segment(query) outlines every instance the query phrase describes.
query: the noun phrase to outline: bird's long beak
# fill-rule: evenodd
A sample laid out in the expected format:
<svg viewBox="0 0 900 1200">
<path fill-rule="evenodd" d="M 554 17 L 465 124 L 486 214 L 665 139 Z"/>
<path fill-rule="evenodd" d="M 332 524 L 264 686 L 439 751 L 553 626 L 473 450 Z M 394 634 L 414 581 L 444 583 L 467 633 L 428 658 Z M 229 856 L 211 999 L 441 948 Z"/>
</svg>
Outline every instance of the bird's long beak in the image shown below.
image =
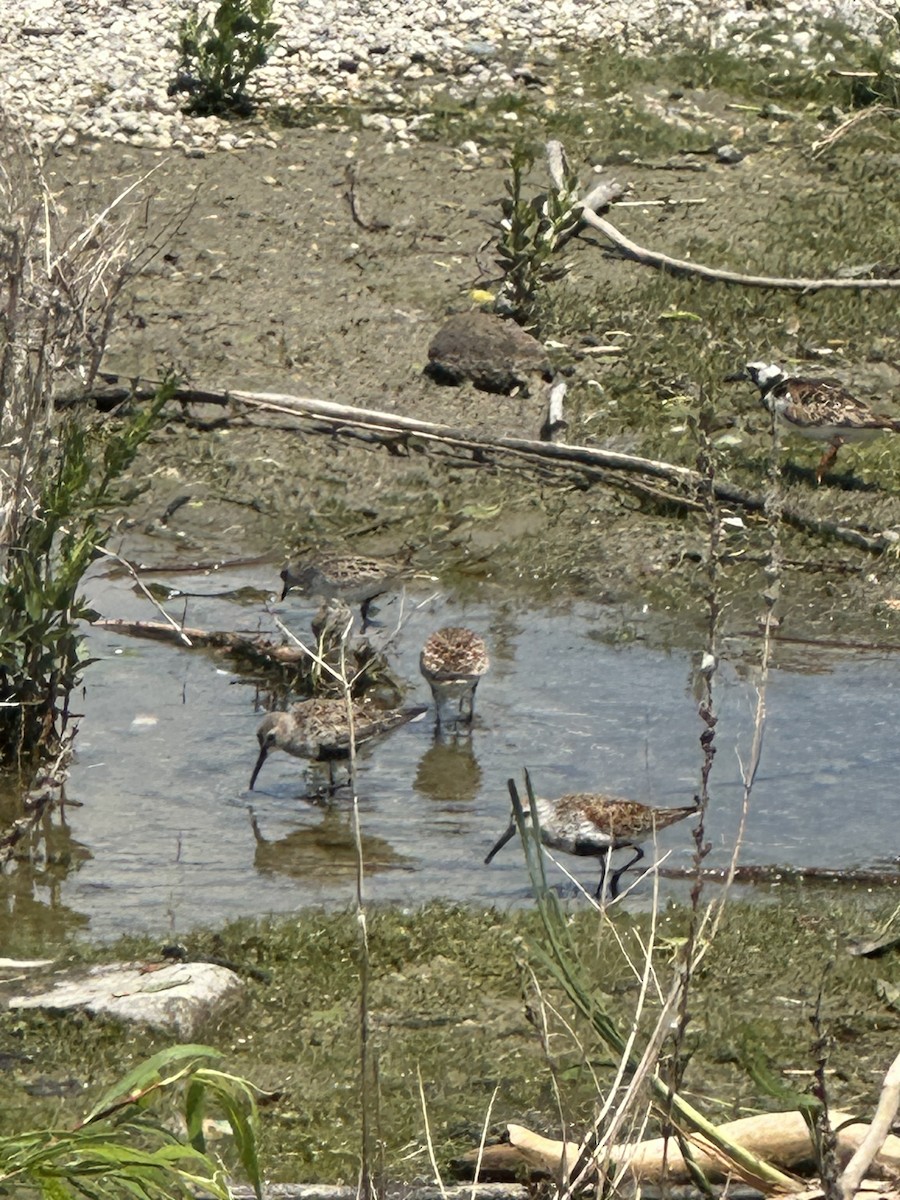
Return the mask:
<svg viewBox="0 0 900 1200">
<path fill-rule="evenodd" d="M 280 601 L 284 601 L 290 589 L 290 584 L 287 570 L 285 569 L 279 574 L 283 582 L 283 589 L 281 594 Z"/>
<path fill-rule="evenodd" d="M 512 839 L 515 834 L 517 829 L 515 820 L 512 820 L 506 830 L 486 856 L 484 860 L 484 864 L 489 864 L 498 852 Z"/>
<path fill-rule="evenodd" d="M 745 370 L 741 370 L 739 371 L 725 376 L 723 382 L 729 383 L 740 382 L 746 382 L 750 380 L 750 374 Z"/>
<path fill-rule="evenodd" d="M 263 746 L 260 750 L 249 784 L 249 790 L 253 790 L 255 782 L 268 754 L 268 746 Z"/>
</svg>

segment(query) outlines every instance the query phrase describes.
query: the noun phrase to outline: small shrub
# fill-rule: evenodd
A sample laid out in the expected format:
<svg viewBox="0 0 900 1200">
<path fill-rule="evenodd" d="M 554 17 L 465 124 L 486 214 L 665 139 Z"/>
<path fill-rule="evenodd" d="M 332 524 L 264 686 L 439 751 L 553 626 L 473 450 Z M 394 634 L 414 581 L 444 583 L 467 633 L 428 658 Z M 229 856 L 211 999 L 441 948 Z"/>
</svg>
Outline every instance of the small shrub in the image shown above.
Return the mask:
<svg viewBox="0 0 900 1200">
<path fill-rule="evenodd" d="M 196 10 L 182 21 L 179 31 L 179 43 L 181 54 L 181 73 L 169 92 L 184 90 L 192 93 L 187 105 L 188 111 L 202 115 L 231 112 L 246 113 L 252 108 L 246 89 L 252 72 L 265 64 L 279 25 L 271 21 L 273 0 L 221 0 L 212 17 Z"/>
<path fill-rule="evenodd" d="M 576 206 L 580 196 L 577 177 L 572 173 L 558 143 L 550 143 L 549 148 L 552 183 L 548 191 L 527 200 L 523 196 L 523 182 L 534 161 L 531 155 L 521 150 L 514 152 L 510 161 L 512 175 L 506 184 L 507 196 L 500 201 L 502 217 L 496 226 L 499 231 L 496 255 L 505 275 L 495 303 L 496 309 L 526 327 L 536 325 L 541 296 L 547 285 L 564 277 L 569 267 L 558 261 L 557 254 L 562 243 L 576 232 L 581 222 L 580 209 Z"/>
</svg>

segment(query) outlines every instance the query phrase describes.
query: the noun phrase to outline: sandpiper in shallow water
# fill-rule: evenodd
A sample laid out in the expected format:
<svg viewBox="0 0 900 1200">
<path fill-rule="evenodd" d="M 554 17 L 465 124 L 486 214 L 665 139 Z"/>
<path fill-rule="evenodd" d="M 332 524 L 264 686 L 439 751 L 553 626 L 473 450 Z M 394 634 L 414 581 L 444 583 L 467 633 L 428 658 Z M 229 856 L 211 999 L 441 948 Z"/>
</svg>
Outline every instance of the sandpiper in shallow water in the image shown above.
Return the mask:
<svg viewBox="0 0 900 1200">
<path fill-rule="evenodd" d="M 430 685 L 436 706 L 438 727 L 445 725 L 457 725 L 470 726 L 473 718 L 475 691 L 479 681 L 489 668 L 490 660 L 484 639 L 469 629 L 461 627 L 445 627 L 431 634 L 426 640 L 420 655 L 420 670 Z"/>
<path fill-rule="evenodd" d="M 600 794 L 577 793 L 564 795 L 556 799 L 534 798 L 542 842 L 550 848 L 581 856 L 594 856 L 605 861 L 596 895 L 600 899 L 609 869 L 610 854 L 615 850 L 628 847 L 635 850 L 634 856 L 622 867 L 612 874 L 610 882 L 610 899 L 616 899 L 620 876 L 637 863 L 644 855 L 641 844 L 663 829 L 697 812 L 699 808 L 698 798 L 690 807 L 655 808 L 628 799 Z M 517 826 L 514 815 L 508 827 L 484 859 L 487 865 L 516 832 Z M 526 820 L 530 820 L 530 808 L 525 807 Z"/>
<path fill-rule="evenodd" d="M 249 785 L 251 791 L 270 751 L 276 748 L 294 756 L 328 763 L 330 768 L 334 761 L 349 756 L 351 741 L 351 719 L 345 699 L 315 698 L 299 702 L 287 711 L 273 711 L 265 716 L 256 733 L 260 749 Z M 424 714 L 428 709 L 423 706 L 415 706 L 402 709 L 380 710 L 353 702 L 352 707 L 353 738 L 358 746 Z M 334 790 L 333 778 L 330 773 L 330 790 Z"/>
<path fill-rule="evenodd" d="M 883 431 L 900 431 L 900 420 L 874 412 L 868 404 L 854 396 L 837 379 L 793 377 L 775 364 L 756 361 L 747 364 L 746 371 L 752 381 L 759 387 L 763 403 L 784 428 L 810 438 L 830 443 L 816 469 L 816 477 L 819 484 L 834 461 L 841 445 L 847 442 L 867 441 Z"/>
<path fill-rule="evenodd" d="M 330 555 L 296 565 L 288 565 L 279 573 L 283 582 L 282 601 L 294 587 L 304 594 L 318 596 L 324 599 L 340 599 L 350 603 L 359 603 L 364 627 L 372 600 L 392 588 L 402 574 L 402 570 L 397 564 L 363 556 L 350 555 Z"/>
</svg>

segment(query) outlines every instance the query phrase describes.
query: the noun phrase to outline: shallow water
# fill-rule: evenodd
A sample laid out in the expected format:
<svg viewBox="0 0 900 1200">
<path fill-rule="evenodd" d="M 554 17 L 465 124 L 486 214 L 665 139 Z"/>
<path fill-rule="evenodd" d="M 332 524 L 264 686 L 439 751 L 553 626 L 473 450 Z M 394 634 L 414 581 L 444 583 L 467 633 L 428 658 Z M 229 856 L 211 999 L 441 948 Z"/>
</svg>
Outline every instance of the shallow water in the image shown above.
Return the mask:
<svg viewBox="0 0 900 1200">
<path fill-rule="evenodd" d="M 7 913 L 52 935 L 79 928 L 100 939 L 137 931 L 169 936 L 240 915 L 291 911 L 310 904 L 346 905 L 354 896 L 355 864 L 348 800 L 341 792 L 328 808 L 300 798 L 306 789 L 303 760 L 271 754 L 252 794 L 246 790 L 256 753 L 255 689 L 233 674 L 226 659 L 93 629 L 89 648 L 99 661 L 89 669 L 70 785 L 62 841 L 67 865 L 30 885 L 21 874 Z M 473 737 L 454 744 L 435 743 L 431 715 L 363 749 L 359 766 L 360 807 L 369 899 L 414 904 L 433 897 L 506 905 L 527 899 L 527 880 L 520 850 L 514 841 L 486 868 L 482 858 L 509 820 L 507 780 L 527 767 L 542 794 L 601 789 L 653 804 L 688 804 L 696 789 L 701 759 L 694 687 L 699 656 L 606 642 L 613 625 L 608 611 L 586 604 L 550 609 L 527 608 L 508 598 L 462 606 L 440 596 L 416 608 L 428 593 L 419 590 L 403 598 L 404 625 L 389 652 L 393 668 L 409 684 L 406 703 L 427 703 L 431 694 L 418 672 L 418 651 L 427 633 L 442 624 L 465 623 L 487 636 L 493 667 L 479 688 Z M 890 656 L 840 657 L 806 649 L 791 655 L 805 670 L 774 669 L 770 675 L 766 734 L 741 862 L 842 867 L 885 864 L 895 858 L 900 697 L 900 664 Z M 741 801 L 740 760 L 749 760 L 756 690 L 745 659 L 728 660 L 728 646 L 715 681 L 719 719 L 707 831 L 711 865 L 725 865 L 735 838 Z M 183 591 L 207 593 L 169 604 L 169 612 L 193 626 L 251 630 L 272 625 L 262 603 L 235 603 L 239 589 L 273 586 L 269 567 L 169 579 Z M 127 580 L 98 575 L 90 583 L 90 600 L 106 614 L 150 620 L 158 616 Z M 688 864 L 693 846 L 687 821 L 660 834 L 672 866 Z M 273 609 L 304 637 L 313 605 L 294 594 Z M 382 606 L 376 639 L 391 632 L 402 609 L 399 598 Z M 599 877 L 593 860 L 564 861 L 590 887 Z M 685 883 L 663 882 L 664 891 L 683 895 Z M 645 882 L 629 904 L 647 900 L 651 886 Z"/>
</svg>

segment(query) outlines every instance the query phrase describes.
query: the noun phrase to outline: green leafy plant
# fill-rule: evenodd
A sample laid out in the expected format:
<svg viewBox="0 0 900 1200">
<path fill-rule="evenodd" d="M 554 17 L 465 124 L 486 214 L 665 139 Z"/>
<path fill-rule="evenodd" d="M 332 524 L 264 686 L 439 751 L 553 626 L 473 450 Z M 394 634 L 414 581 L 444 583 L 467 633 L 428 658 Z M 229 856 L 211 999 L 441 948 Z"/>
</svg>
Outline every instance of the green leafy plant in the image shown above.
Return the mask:
<svg viewBox="0 0 900 1200">
<path fill-rule="evenodd" d="M 201 1045 L 179 1045 L 147 1059 L 104 1094 L 83 1120 L 72 1129 L 40 1129 L 0 1138 L 0 1193 L 36 1194 L 57 1200 L 78 1196 L 97 1198 L 139 1197 L 143 1200 L 170 1200 L 174 1196 L 194 1197 L 198 1192 L 227 1200 L 230 1194 L 223 1166 L 207 1150 L 203 1129 L 210 1104 L 223 1113 L 231 1129 L 237 1156 L 258 1198 L 262 1195 L 256 1136 L 257 1112 L 253 1088 L 246 1080 L 215 1069 L 210 1063 L 219 1057 L 217 1050 Z M 151 1105 L 175 1093 L 178 1088 L 183 1091 L 183 1120 L 187 1141 L 149 1112 Z"/>
<path fill-rule="evenodd" d="M 113 418 L 99 418 L 83 405 L 62 406 L 62 396 L 90 394 L 114 319 L 116 303 L 134 263 L 126 220 L 112 219 L 136 183 L 82 227 L 57 205 L 44 180 L 42 162 L 28 150 L 28 140 L 11 120 L 0 115 L 0 309 L 0 766 L 30 768 L 42 757 L 55 752 L 67 713 L 67 698 L 85 662 L 77 622 L 89 615 L 78 593 L 82 575 L 104 541 L 103 510 L 128 499 L 118 484 L 149 432 L 169 392 L 165 387 L 146 410 L 120 424 Z"/>
<path fill-rule="evenodd" d="M 562 244 L 577 231 L 581 222 L 578 179 L 570 169 L 559 143 L 552 142 L 547 146 L 552 183 L 547 191 L 527 200 L 523 195 L 524 180 L 534 163 L 533 156 L 521 149 L 513 153 L 510 161 L 511 177 L 506 183 L 507 196 L 500 201 L 502 216 L 496 226 L 499 232 L 495 255 L 505 275 L 495 302 L 495 309 L 526 327 L 537 324 L 542 294 L 547 285 L 564 277 L 569 266 L 559 262 L 557 256 Z"/>
<path fill-rule="evenodd" d="M 212 114 L 232 111 L 247 113 L 251 107 L 247 87 L 251 74 L 264 65 L 280 25 L 271 20 L 274 0 L 221 0 L 211 18 L 208 14 L 200 16 L 198 8 L 183 20 L 179 29 L 182 75 L 170 90 L 187 90 L 192 94 L 186 108 L 196 114 Z"/>
<path fill-rule="evenodd" d="M 32 765 L 32 760 L 54 750 L 66 722 L 68 697 L 88 661 L 78 623 L 94 616 L 79 593 L 82 577 L 109 535 L 101 515 L 113 505 L 127 503 L 140 489 L 123 490 L 118 484 L 154 426 L 163 404 L 170 398 L 175 384 L 166 382 L 150 405 L 117 427 L 108 418 L 92 428 L 76 415 L 66 416 L 58 429 L 31 503 L 17 522 L 15 538 L 5 546 L 5 568 L 0 584 L 0 762 Z"/>
</svg>

